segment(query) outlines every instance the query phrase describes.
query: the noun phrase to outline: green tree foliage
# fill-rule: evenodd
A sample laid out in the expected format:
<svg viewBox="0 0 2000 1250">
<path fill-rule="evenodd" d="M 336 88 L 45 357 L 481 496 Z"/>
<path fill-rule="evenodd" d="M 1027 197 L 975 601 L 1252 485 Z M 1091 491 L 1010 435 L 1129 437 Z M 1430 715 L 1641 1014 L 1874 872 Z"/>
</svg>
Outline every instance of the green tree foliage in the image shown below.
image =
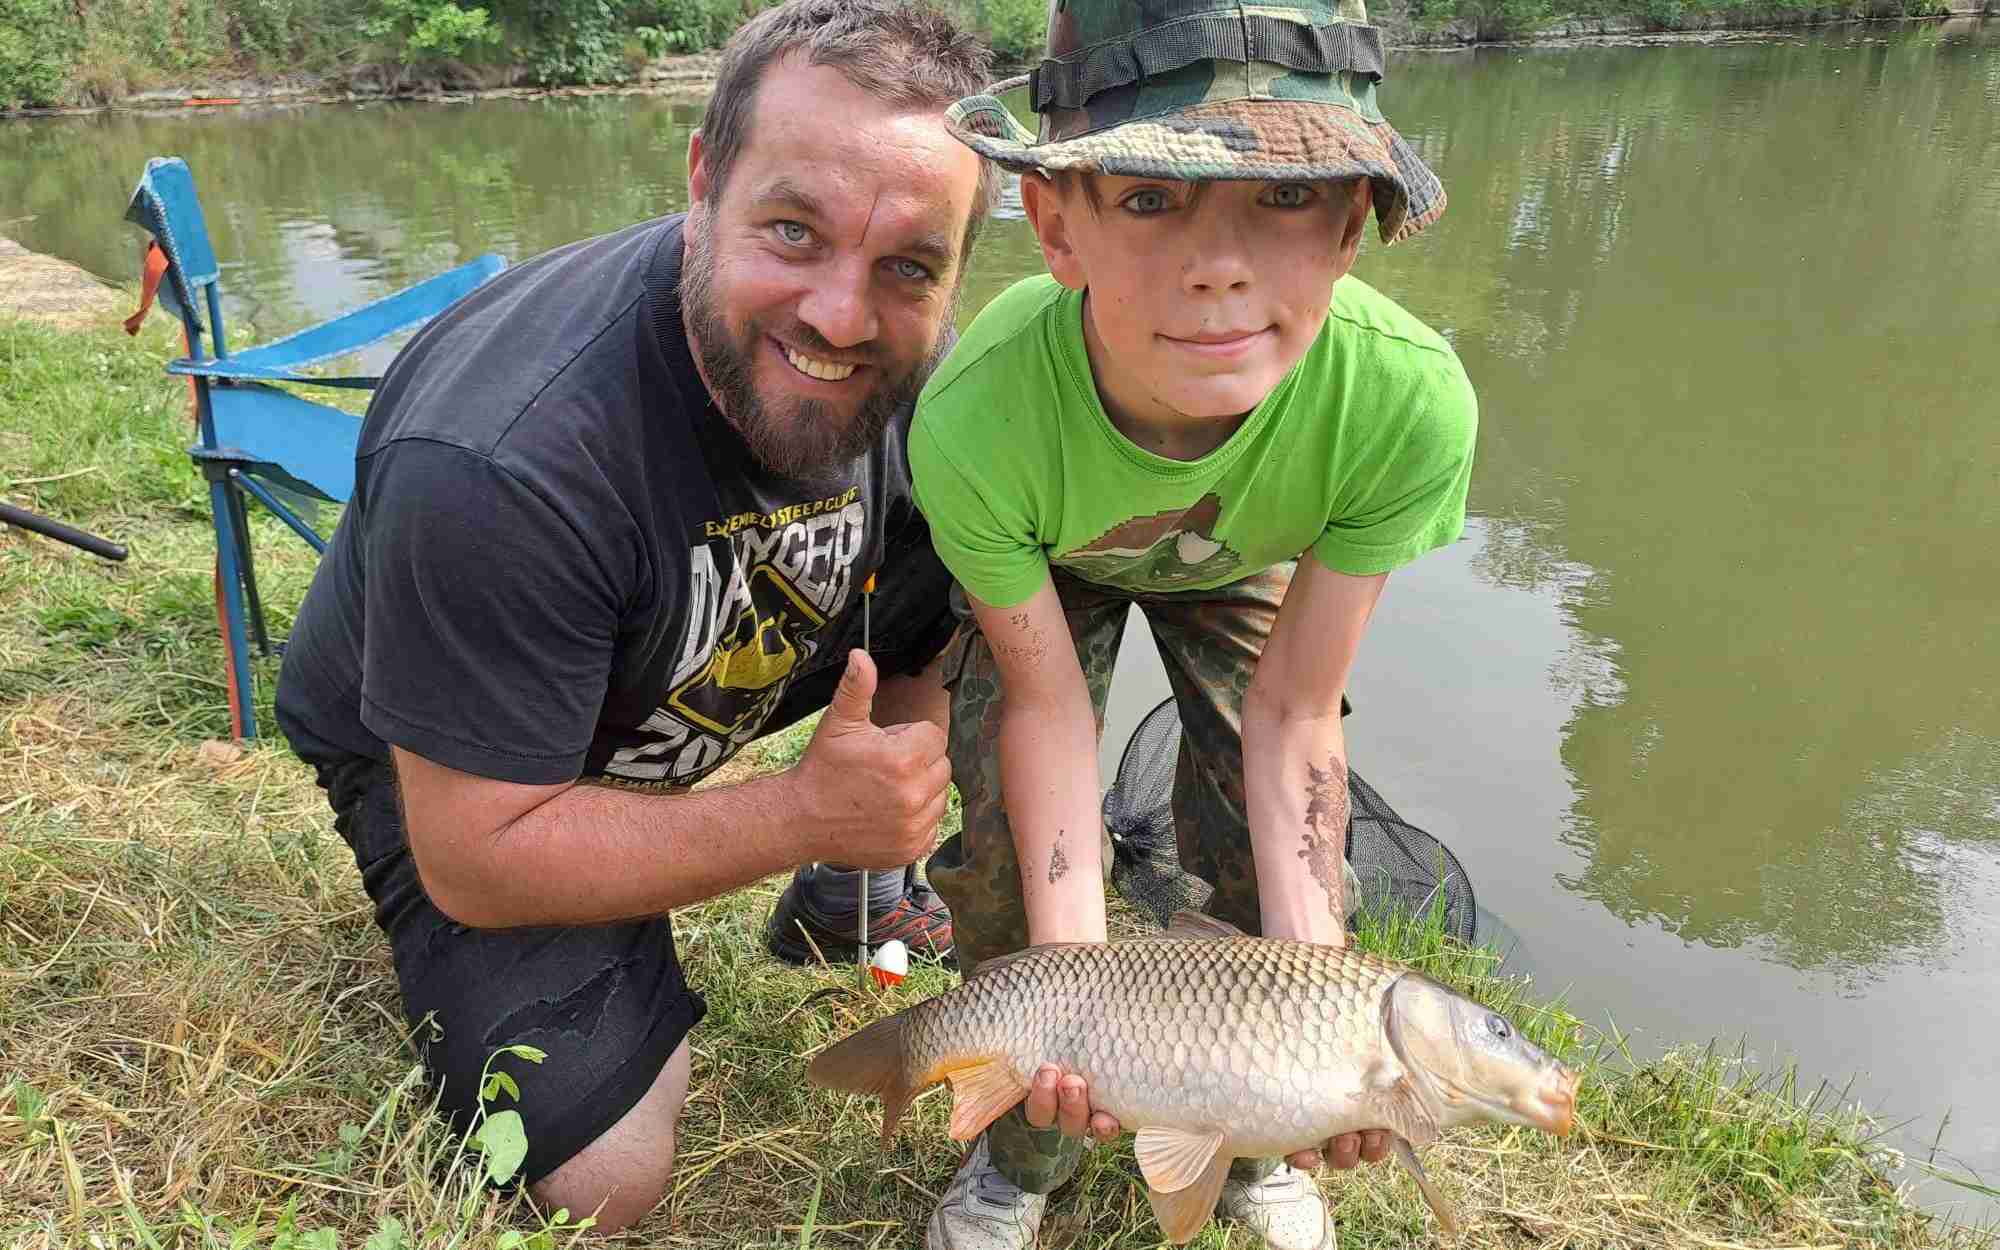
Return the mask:
<svg viewBox="0 0 2000 1250">
<path fill-rule="evenodd" d="M 961 19 L 985 35 L 993 49 L 997 60 L 1003 66 L 1016 67 L 1038 62 L 1044 50 L 1047 14 L 1046 0 L 953 0 L 953 5 Z"/>
<path fill-rule="evenodd" d="M 61 0 L 0 0 L 0 108 L 48 106 L 61 103 L 68 76 L 82 45 L 81 28 L 71 20 L 74 12 Z"/>
<path fill-rule="evenodd" d="M 495 43 L 501 33 L 489 23 L 488 12 L 484 7 L 462 8 L 452 0 L 373 0 L 372 12 L 359 27 L 367 37 L 384 41 L 404 65 L 457 57 L 475 45 Z"/>
<path fill-rule="evenodd" d="M 564 83 L 598 83 L 619 81 L 628 75 L 623 51 L 628 32 L 624 22 L 625 0 L 494 0 L 495 10 L 535 81 L 545 84 Z"/>
<path fill-rule="evenodd" d="M 657 56 L 670 52 L 691 52 L 720 47 L 737 27 L 759 8 L 755 0 L 636 0 L 628 6 L 627 14 L 648 55 Z"/>
</svg>

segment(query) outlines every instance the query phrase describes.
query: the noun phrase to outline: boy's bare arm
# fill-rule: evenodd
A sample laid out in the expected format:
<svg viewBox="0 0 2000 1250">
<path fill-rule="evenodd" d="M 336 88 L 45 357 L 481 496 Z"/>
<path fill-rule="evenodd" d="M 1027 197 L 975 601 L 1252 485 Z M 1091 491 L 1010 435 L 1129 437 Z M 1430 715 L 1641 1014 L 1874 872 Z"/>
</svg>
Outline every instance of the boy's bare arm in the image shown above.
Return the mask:
<svg viewBox="0 0 2000 1250">
<path fill-rule="evenodd" d="M 1023 895 L 1031 943 L 1103 940 L 1106 936 L 1094 715 L 1069 628 L 1053 584 L 1045 579 L 1040 589 L 1023 604 L 1001 609 L 972 598 L 973 610 L 999 670 L 1003 697 L 999 746 L 1002 789 L 1022 876 Z"/>
<path fill-rule="evenodd" d="M 1348 814 L 1347 755 L 1340 715 L 1341 700 L 1357 650 L 1388 575 L 1358 577 L 1329 570 L 1308 552 L 1301 559 L 1245 698 L 1242 735 L 1247 812 L 1265 935 L 1344 945 L 1342 879 Z"/>
</svg>

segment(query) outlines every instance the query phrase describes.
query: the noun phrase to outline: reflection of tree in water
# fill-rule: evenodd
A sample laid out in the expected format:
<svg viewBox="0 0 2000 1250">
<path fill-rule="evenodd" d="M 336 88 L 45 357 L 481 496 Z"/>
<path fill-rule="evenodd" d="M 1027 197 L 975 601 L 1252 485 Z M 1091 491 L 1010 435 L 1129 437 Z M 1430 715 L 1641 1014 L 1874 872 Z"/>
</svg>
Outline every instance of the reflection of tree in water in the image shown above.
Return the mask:
<svg viewBox="0 0 2000 1250">
<path fill-rule="evenodd" d="M 1895 966 L 1945 956 L 1950 905 L 1985 908 L 1991 900 L 1963 898 L 1955 876 L 1965 854 L 1989 855 L 2000 839 L 2000 741 L 1954 730 L 1927 755 L 1865 777 L 1837 823 L 1796 840 L 1753 828 L 1734 828 L 1692 840 L 1707 862 L 1693 874 L 1672 850 L 1674 842 L 1663 829 L 1612 837 L 1600 826 L 1592 836 L 1571 839 L 1592 857 L 1583 873 L 1561 878 L 1565 887 L 1600 901 L 1627 921 L 1654 920 L 1685 939 L 1725 947 L 1756 945 L 1796 968 L 1826 968 L 1841 983 L 1857 990 Z"/>
</svg>

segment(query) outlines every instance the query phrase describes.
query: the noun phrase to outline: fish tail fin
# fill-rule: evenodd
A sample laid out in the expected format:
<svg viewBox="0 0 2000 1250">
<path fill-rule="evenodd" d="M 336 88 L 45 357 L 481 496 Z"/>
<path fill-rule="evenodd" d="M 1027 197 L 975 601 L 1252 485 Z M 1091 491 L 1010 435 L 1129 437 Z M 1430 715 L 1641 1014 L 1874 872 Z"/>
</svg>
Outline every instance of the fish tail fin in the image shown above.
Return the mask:
<svg viewBox="0 0 2000 1250">
<path fill-rule="evenodd" d="M 919 1090 L 910 1073 L 905 1049 L 906 1013 L 900 1013 L 875 1022 L 820 1052 L 809 1065 L 808 1078 L 815 1084 L 852 1093 L 874 1096 L 882 1102 L 883 1113 L 881 1141 L 885 1150 L 892 1143 L 898 1121 Z"/>
</svg>

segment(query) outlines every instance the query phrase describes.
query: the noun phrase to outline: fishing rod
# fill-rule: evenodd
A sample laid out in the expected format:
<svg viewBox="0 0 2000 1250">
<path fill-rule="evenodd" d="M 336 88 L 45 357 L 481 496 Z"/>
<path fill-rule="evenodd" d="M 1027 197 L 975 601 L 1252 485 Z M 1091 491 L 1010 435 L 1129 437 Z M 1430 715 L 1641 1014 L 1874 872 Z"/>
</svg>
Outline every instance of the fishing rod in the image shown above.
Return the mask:
<svg viewBox="0 0 2000 1250">
<path fill-rule="evenodd" d="M 113 562 L 123 562 L 128 556 L 127 548 L 100 537 L 10 504 L 0 503 L 0 522 L 48 537 L 91 553 Z"/>
<path fill-rule="evenodd" d="M 869 977 L 868 929 L 870 897 L 868 868 L 862 867 L 860 874 L 859 901 L 858 971 L 860 989 L 866 990 Z M 871 641 L 871 612 L 872 596 L 876 587 L 876 577 L 872 572 L 864 583 L 862 590 L 863 606 L 863 650 L 872 654 Z"/>
</svg>

